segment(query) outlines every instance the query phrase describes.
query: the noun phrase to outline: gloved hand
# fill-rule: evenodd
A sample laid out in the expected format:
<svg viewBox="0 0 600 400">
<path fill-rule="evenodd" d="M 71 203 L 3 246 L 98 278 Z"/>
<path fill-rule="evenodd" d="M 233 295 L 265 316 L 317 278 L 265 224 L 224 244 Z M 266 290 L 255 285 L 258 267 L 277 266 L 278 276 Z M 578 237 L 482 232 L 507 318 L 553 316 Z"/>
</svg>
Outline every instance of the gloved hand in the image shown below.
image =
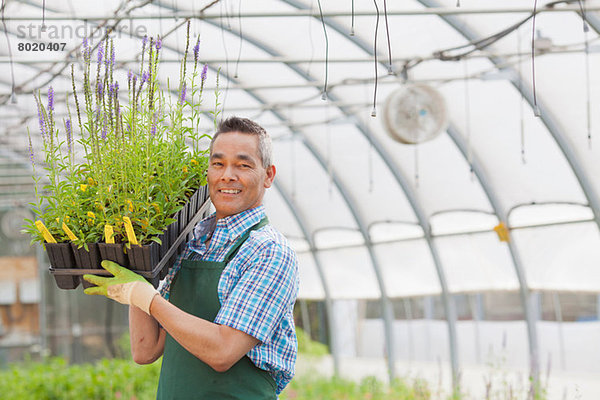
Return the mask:
<svg viewBox="0 0 600 400">
<path fill-rule="evenodd" d="M 83 276 L 85 280 L 98 286 L 85 289 L 84 293 L 91 295 L 102 295 L 124 304 L 133 305 L 141 309 L 150 315 L 149 307 L 154 297 L 159 293 L 154 287 L 141 276 L 111 261 L 103 260 L 101 264 L 103 268 L 110 272 L 115 277 L 104 277 L 87 274 Z"/>
</svg>

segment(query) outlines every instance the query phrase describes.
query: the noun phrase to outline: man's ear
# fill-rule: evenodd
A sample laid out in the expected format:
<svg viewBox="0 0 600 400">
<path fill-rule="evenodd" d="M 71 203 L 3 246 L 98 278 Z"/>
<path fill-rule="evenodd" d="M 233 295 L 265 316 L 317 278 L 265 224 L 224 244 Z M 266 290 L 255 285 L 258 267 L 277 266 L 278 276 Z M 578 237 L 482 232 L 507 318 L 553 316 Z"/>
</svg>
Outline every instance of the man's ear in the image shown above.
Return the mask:
<svg viewBox="0 0 600 400">
<path fill-rule="evenodd" d="M 266 169 L 266 176 L 264 186 L 266 188 L 270 188 L 272 184 L 276 174 L 276 169 L 274 165 L 272 165 L 267 168 Z"/>
</svg>

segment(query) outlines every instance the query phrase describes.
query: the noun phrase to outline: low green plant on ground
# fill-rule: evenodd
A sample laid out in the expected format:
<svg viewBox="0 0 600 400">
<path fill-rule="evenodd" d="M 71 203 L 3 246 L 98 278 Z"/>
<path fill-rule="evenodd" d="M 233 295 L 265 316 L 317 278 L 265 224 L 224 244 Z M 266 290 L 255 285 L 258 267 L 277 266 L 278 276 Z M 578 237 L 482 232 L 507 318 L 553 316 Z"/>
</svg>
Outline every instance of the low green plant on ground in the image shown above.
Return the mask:
<svg viewBox="0 0 600 400">
<path fill-rule="evenodd" d="M 337 377 L 330 378 L 308 375 L 295 378 L 280 396 L 280 400 L 361 400 L 365 399 L 374 400 L 430 400 L 431 396 L 428 386 L 424 381 L 416 380 L 410 383 L 400 379 L 394 380 L 391 385 L 385 385 L 374 377 L 366 377 L 357 382 Z"/>
<path fill-rule="evenodd" d="M 129 360 L 111 359 L 102 360 L 94 364 L 85 364 L 69 365 L 63 358 L 51 358 L 43 362 L 29 362 L 14 365 L 8 369 L 0 371 L 0 398 L 8 398 L 16 400 L 73 400 L 78 399 L 103 400 L 115 399 L 132 400 L 155 399 L 160 367 L 160 362 L 144 366 L 138 365 Z"/>
</svg>

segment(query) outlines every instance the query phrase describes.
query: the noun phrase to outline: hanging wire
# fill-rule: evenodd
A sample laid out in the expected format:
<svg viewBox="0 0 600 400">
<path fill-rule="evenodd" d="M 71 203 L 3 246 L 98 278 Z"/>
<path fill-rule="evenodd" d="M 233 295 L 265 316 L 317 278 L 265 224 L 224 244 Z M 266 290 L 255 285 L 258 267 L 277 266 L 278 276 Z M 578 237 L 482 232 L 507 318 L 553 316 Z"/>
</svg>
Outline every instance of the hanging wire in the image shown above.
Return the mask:
<svg viewBox="0 0 600 400">
<path fill-rule="evenodd" d="M 11 91 L 10 100 L 11 104 L 16 104 L 17 102 L 15 90 L 14 67 L 13 62 L 12 49 L 5 20 L 5 16 L 6 0 L 2 0 L 1 18 L 7 44 L 9 56 L 9 63 L 11 71 Z"/>
<path fill-rule="evenodd" d="M 224 52 L 225 56 L 225 63 L 226 75 L 229 76 L 229 58 L 227 50 L 225 35 L 225 28 L 222 21 L 220 24 L 223 47 Z M 225 13 L 224 10 L 224 5 L 221 1 L 220 6 L 220 14 L 221 16 L 220 21 L 225 20 L 227 24 L 228 28 L 226 29 L 231 30 L 231 26 L 229 20 L 229 16 L 225 6 Z M 224 112 L 225 110 L 225 106 L 229 90 L 229 87 L 231 79 L 226 79 L 226 81 L 221 111 Z"/>
<path fill-rule="evenodd" d="M 327 100 L 327 94 L 328 72 L 328 66 L 329 62 L 328 58 L 329 54 L 329 44 L 326 26 L 325 23 L 320 0 L 317 0 L 318 6 L 319 8 L 320 18 L 322 25 L 325 38 L 326 49 L 325 50 L 325 75 L 323 92 L 321 98 L 323 100 Z"/>
<path fill-rule="evenodd" d="M 46 31 L 45 18 L 45 0 L 43 0 L 42 7 L 42 22 L 41 31 L 44 32 Z"/>
<path fill-rule="evenodd" d="M 532 20 L 532 35 L 531 46 L 532 68 L 532 80 L 533 100 L 534 114 L 537 118 L 541 116 L 541 112 L 539 107 L 537 103 L 536 86 L 535 67 L 535 33 L 536 35 L 535 27 L 537 8 L 537 0 L 534 0 L 534 6 Z"/>
<path fill-rule="evenodd" d="M 371 113 L 371 117 L 376 117 L 377 113 L 376 109 L 376 105 L 378 82 L 378 71 L 377 48 L 377 40 L 379 24 L 379 19 L 380 15 L 379 10 L 377 3 L 377 0 L 373 0 L 376 10 L 376 23 L 374 35 L 374 53 L 373 51 L 374 57 L 375 77 L 374 84 L 373 107 Z"/>
<path fill-rule="evenodd" d="M 523 90 L 523 82 L 522 59 L 523 59 L 521 51 L 521 36 L 519 31 L 517 29 L 517 46 L 519 78 L 518 87 L 521 95 L 520 104 L 520 128 L 521 150 L 521 158 L 522 164 L 526 164 L 525 149 L 525 138 L 524 115 L 524 104 L 525 100 Z"/>
<path fill-rule="evenodd" d="M 355 15 L 354 0 L 352 0 L 351 3 L 351 27 L 350 36 L 354 36 L 355 34 L 354 24 L 355 20 Z"/>
<path fill-rule="evenodd" d="M 392 59 L 391 46 L 389 28 L 388 20 L 387 5 L 387 0 L 384 0 L 384 15 L 386 27 L 387 44 L 388 50 L 389 63 L 388 68 L 388 74 L 391 75 L 393 74 L 392 67 Z"/>
<path fill-rule="evenodd" d="M 238 77 L 239 65 L 241 57 L 243 40 L 242 23 L 241 10 L 241 6 L 242 2 L 243 1 L 239 0 L 238 7 L 238 11 L 239 33 L 239 38 L 240 40 L 238 53 L 235 66 L 234 78 L 237 79 Z"/>
<path fill-rule="evenodd" d="M 587 130 L 588 148 L 591 149 L 592 145 L 592 138 L 591 134 L 592 130 L 591 121 L 591 91 L 590 68 L 589 45 L 589 36 L 588 38 L 589 28 L 586 16 L 586 11 L 584 8 L 583 2 L 580 0 L 578 1 L 580 8 L 583 22 L 583 26 L 585 49 L 585 68 L 586 90 L 586 108 Z"/>
</svg>

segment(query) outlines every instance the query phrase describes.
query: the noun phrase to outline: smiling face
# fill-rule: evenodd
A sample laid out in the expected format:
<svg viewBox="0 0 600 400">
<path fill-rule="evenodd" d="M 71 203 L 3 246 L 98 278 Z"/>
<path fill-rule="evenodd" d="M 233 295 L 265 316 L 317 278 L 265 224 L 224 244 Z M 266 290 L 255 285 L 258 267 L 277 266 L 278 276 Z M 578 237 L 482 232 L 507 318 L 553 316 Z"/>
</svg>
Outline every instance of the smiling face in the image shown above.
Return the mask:
<svg viewBox="0 0 600 400">
<path fill-rule="evenodd" d="M 275 176 L 275 167 L 272 165 L 266 168 L 262 164 L 258 149 L 258 139 L 257 135 L 235 132 L 219 133 L 212 145 L 207 176 L 210 198 L 216 210 L 216 218 L 218 219 L 237 214 L 244 211 L 261 205 L 266 188 L 270 187 Z"/>
</svg>

